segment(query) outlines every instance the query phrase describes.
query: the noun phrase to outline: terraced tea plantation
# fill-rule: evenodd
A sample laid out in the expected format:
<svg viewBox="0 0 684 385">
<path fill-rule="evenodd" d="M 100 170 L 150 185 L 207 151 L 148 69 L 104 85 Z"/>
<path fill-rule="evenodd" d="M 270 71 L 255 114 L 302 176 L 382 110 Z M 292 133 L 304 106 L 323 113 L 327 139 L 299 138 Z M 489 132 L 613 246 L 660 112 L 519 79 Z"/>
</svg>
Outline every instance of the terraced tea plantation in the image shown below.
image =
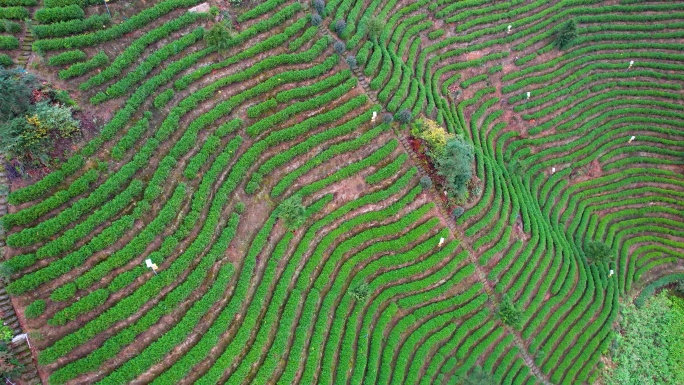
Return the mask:
<svg viewBox="0 0 684 385">
<path fill-rule="evenodd" d="M 25 330 L 37 332 L 31 342 L 41 380 L 51 384 L 461 384 L 479 377 L 493 384 L 574 384 L 595 382 L 602 374 L 601 358 L 613 340 L 619 301 L 629 301 L 651 282 L 684 272 L 684 3 L 675 1 L 521 0 L 442 0 L 212 1 L 194 11 L 200 0 L 113 1 L 78 0 L 0 0 L 2 65 L 17 64 L 73 94 L 83 111 L 99 116 L 100 133 L 85 138 L 62 165 L 32 184 L 13 183 L 3 224 L 6 233 L 5 264 L 15 271 L 6 287 L 16 305 L 34 318 L 19 317 Z M 473 178 L 467 199 L 456 200 L 420 181 L 422 176 L 439 177 L 415 144 L 409 127 L 419 116 L 430 119 L 474 146 Z M 608 259 L 596 261 L 586 247 L 596 242 L 611 248 Z M 570 20 L 576 25 L 570 46 L 559 49 L 558 40 Z M 502 318 L 502 307 L 515 307 L 516 323 Z"/>
</svg>

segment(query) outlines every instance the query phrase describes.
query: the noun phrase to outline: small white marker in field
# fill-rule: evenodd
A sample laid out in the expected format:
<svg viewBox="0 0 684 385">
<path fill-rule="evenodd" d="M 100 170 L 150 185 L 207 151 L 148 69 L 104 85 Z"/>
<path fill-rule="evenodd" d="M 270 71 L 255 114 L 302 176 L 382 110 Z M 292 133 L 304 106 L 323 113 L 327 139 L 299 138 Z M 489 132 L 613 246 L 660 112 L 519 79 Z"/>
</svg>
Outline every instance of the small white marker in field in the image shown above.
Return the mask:
<svg viewBox="0 0 684 385">
<path fill-rule="evenodd" d="M 635 140 L 636 137 L 635 136 L 631 136 L 631 137 L 628 141 L 628 143 L 630 143 L 634 140 Z"/>
<path fill-rule="evenodd" d="M 444 193 L 445 196 L 447 196 L 447 190 L 445 190 Z"/>
<path fill-rule="evenodd" d="M 441 237 L 439 243 L 439 245 L 437 246 L 441 247 L 443 246 L 445 239 L 446 238 Z"/>
<path fill-rule="evenodd" d="M 148 258 L 148 259 L 145 260 L 146 267 L 151 268 L 155 275 L 157 274 L 158 266 L 152 262 L 152 260 Z"/>
<path fill-rule="evenodd" d="M 375 123 L 377 116 L 377 112 L 375 111 L 374 110 L 372 115 L 371 122 L 374 123 Z"/>
<path fill-rule="evenodd" d="M 627 68 L 632 68 L 632 67 L 634 63 L 634 62 L 632 59 L 629 64 L 629 67 Z"/>
<path fill-rule="evenodd" d="M 527 95 L 527 99 L 530 99 L 531 93 L 532 92 L 527 92 L 526 97 Z"/>
<path fill-rule="evenodd" d="M 30 349 L 31 347 L 27 332 L 23 334 L 19 334 L 13 337 L 11 341 L 12 343 L 16 343 L 22 340 L 26 340 L 29 347 Z"/>
<path fill-rule="evenodd" d="M 552 167 L 551 173 L 554 174 L 556 172 L 556 168 L 554 167 Z"/>
<path fill-rule="evenodd" d="M 511 31 L 512 25 L 508 25 L 507 29 L 507 33 L 510 33 Z"/>
<path fill-rule="evenodd" d="M 614 274 L 614 270 L 610 269 L 612 270 L 609 270 L 609 277 L 613 275 Z"/>
</svg>

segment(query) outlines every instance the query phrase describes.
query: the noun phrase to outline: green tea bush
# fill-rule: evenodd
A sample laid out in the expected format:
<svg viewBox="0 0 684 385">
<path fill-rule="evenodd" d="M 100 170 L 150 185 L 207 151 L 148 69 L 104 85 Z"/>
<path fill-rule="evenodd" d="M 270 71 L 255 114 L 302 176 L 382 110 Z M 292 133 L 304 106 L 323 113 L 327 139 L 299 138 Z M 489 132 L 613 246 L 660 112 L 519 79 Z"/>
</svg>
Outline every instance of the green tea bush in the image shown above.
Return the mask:
<svg viewBox="0 0 684 385">
<path fill-rule="evenodd" d="M 21 32 L 23 28 L 21 24 L 16 22 L 13 22 L 9 20 L 0 20 L 0 32 L 17 33 Z"/>
<path fill-rule="evenodd" d="M 66 51 L 56 55 L 50 57 L 48 61 L 48 65 L 53 66 L 61 66 L 74 63 L 75 62 L 84 60 L 88 57 L 83 51 L 79 50 L 72 50 L 70 51 Z"/>
<path fill-rule="evenodd" d="M 238 215 L 232 215 L 226 227 L 222 231 L 219 239 L 183 283 L 170 292 L 161 303 L 156 306 L 142 318 L 110 339 L 102 346 L 93 352 L 85 359 L 75 361 L 52 374 L 51 380 L 62 382 L 93 369 L 110 357 L 112 353 L 118 351 L 133 341 L 135 337 L 150 327 L 162 317 L 176 307 L 201 285 L 210 268 L 233 237 L 239 220 Z M 127 301 L 128 307 L 139 301 L 149 299 L 149 291 L 155 292 L 171 282 L 189 263 L 188 257 L 195 255 L 195 250 L 190 253 L 183 253 L 181 263 L 175 263 L 168 269 L 163 271 L 158 275 L 163 278 L 153 283 L 149 282 L 135 293 L 136 297 Z M 128 370 L 112 373 L 110 377 L 103 379 L 104 383 L 125 381 L 121 379 L 133 375 L 129 366 Z M 224 279 L 227 283 L 232 272 L 231 265 L 226 265 L 220 271 L 217 279 Z M 148 357 L 147 352 L 141 356 L 140 360 Z M 212 292 L 216 295 L 216 290 L 223 291 L 215 288 Z M 206 307 L 206 301 L 199 301 Z M 140 366 L 136 365 L 134 370 L 139 370 Z M 80 336 L 72 335 L 72 340 Z M 157 353 L 166 351 L 153 350 Z M 223 285 L 212 285 L 219 288 Z M 146 288 L 148 293 L 144 292 Z"/>
<path fill-rule="evenodd" d="M 477 76 L 476 76 L 469 79 L 461 83 L 461 87 L 464 89 L 468 88 L 469 86 L 478 82 L 484 81 L 488 79 L 488 75 L 486 74 L 482 74 Z"/>
<path fill-rule="evenodd" d="M 170 88 L 158 94 L 154 99 L 153 104 L 155 108 L 162 108 L 168 104 L 175 94 L 173 90 L 173 89 Z"/>
<path fill-rule="evenodd" d="M 109 63 L 109 59 L 106 54 L 102 50 L 91 58 L 86 61 L 74 64 L 68 68 L 63 70 L 59 70 L 59 75 L 60 79 L 65 80 L 75 77 L 81 76 L 91 71 L 96 68 L 105 66 Z"/>
<path fill-rule="evenodd" d="M 284 0 L 266 0 L 266 1 L 256 6 L 241 14 L 237 17 L 237 21 L 241 23 L 251 19 L 255 18 L 264 14 L 274 9 L 285 2 Z"/>
<path fill-rule="evenodd" d="M 64 285 L 53 291 L 50 297 L 51 300 L 58 302 L 66 301 L 72 298 L 75 294 L 77 290 L 75 283 L 71 282 Z"/>
<path fill-rule="evenodd" d="M 318 32 L 318 28 L 312 26 L 305 30 L 303 34 L 289 43 L 288 50 L 291 51 L 295 51 L 302 47 L 305 44 L 310 41 L 315 37 Z"/>
<path fill-rule="evenodd" d="M 318 154 L 303 165 L 289 173 L 276 184 L 271 191 L 272 196 L 276 197 L 281 195 L 285 190 L 293 184 L 296 179 L 310 170 L 337 155 L 345 152 L 357 150 L 384 131 L 389 127 L 385 125 L 381 125 L 367 132 L 355 139 L 335 145 Z M 365 121 L 370 114 L 366 113 L 363 119 Z"/>
<path fill-rule="evenodd" d="M 69 321 L 76 319 L 80 315 L 88 312 L 104 304 L 110 295 L 106 289 L 99 289 L 90 293 L 73 304 L 57 312 L 48 322 L 49 325 L 54 326 L 64 325 Z"/>
<path fill-rule="evenodd" d="M 376 184 L 381 182 L 397 174 L 400 170 L 402 166 L 406 161 L 408 157 L 404 152 L 397 157 L 393 161 L 387 165 L 376 171 L 372 174 L 366 177 L 366 182 L 370 184 Z M 423 179 L 422 177 L 421 180 L 420 185 L 425 189 Z M 432 183 L 431 179 L 428 183 Z M 429 186 L 426 188 L 430 188 Z"/>
<path fill-rule="evenodd" d="M 44 5 L 49 8 L 56 7 L 62 7 L 70 5 L 78 5 L 83 8 L 90 5 L 97 5 L 101 4 L 101 0 L 44 0 Z"/>
<path fill-rule="evenodd" d="M 90 99 L 91 103 L 98 104 L 110 99 L 126 94 L 135 84 L 143 80 L 150 72 L 173 56 L 180 53 L 185 49 L 202 39 L 204 32 L 203 28 L 197 28 L 190 33 L 183 36 L 172 43 L 157 50 L 149 56 L 137 67 L 125 75 L 122 79 L 111 85 L 103 92 L 98 93 Z M 97 75 L 98 76 L 108 71 L 111 67 Z M 83 84 L 88 83 L 96 77 L 93 77 Z M 102 80 L 97 80 L 96 83 Z M 104 77 L 106 79 L 109 75 Z"/>
<path fill-rule="evenodd" d="M 0 35 L 0 50 L 14 50 L 18 48 L 19 48 L 19 41 L 16 37 L 12 36 L 10 36 Z"/>
<path fill-rule="evenodd" d="M 43 24 L 48 24 L 75 19 L 84 19 L 85 14 L 82 8 L 77 5 L 69 5 L 64 7 L 42 8 L 37 10 L 34 16 L 37 21 Z"/>
<path fill-rule="evenodd" d="M 110 17 L 105 14 L 100 15 L 93 15 L 85 19 L 76 19 L 48 24 L 42 24 L 33 26 L 33 34 L 40 39 L 64 37 L 71 35 L 78 34 L 90 31 L 100 30 L 111 23 Z"/>
<path fill-rule="evenodd" d="M 0 66 L 9 67 L 11 67 L 14 63 L 12 59 L 9 55 L 5 54 L 0 54 Z"/>
<path fill-rule="evenodd" d="M 45 300 L 36 300 L 26 307 L 24 314 L 25 314 L 26 318 L 31 319 L 37 318 L 43 314 L 45 310 L 46 306 Z"/>
<path fill-rule="evenodd" d="M 438 29 L 433 31 L 432 31 L 428 34 L 428 38 L 432 40 L 438 39 L 438 38 L 442 37 L 445 33 L 446 32 L 442 29 Z"/>
<path fill-rule="evenodd" d="M 275 98 L 271 98 L 255 105 L 251 106 L 247 109 L 247 113 L 248 117 L 253 119 L 257 118 L 262 115 L 269 110 L 271 110 L 277 107 L 278 103 Z"/>
<path fill-rule="evenodd" d="M 30 16 L 28 11 L 26 8 L 18 6 L 13 6 L 9 7 L 0 7 L 0 19 L 6 19 L 21 20 L 28 19 Z"/>
<path fill-rule="evenodd" d="M 14 6 L 24 6 L 28 7 L 35 6 L 38 4 L 38 0 L 0 0 L 0 5 L 1 7 Z"/>
</svg>

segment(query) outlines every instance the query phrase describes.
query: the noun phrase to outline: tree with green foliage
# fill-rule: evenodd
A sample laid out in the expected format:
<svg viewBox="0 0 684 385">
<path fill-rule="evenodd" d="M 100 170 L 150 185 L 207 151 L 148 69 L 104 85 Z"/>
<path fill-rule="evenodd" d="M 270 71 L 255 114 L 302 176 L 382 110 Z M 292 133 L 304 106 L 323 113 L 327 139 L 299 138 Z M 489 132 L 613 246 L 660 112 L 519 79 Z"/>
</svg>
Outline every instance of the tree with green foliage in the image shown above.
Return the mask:
<svg viewBox="0 0 684 385">
<path fill-rule="evenodd" d="M 0 125 L 0 149 L 11 156 L 25 162 L 37 161 L 48 167 L 49 156 L 56 138 L 72 138 L 80 129 L 80 123 L 72 117 L 72 112 L 71 108 L 43 101 L 29 107 L 24 113 L 24 116 L 20 116 Z"/>
<path fill-rule="evenodd" d="M 396 120 L 402 124 L 406 124 L 410 122 L 413 118 L 411 111 L 407 109 L 401 109 L 396 115 Z"/>
<path fill-rule="evenodd" d="M 427 175 L 424 176 L 419 179 L 419 183 L 422 189 L 425 190 L 429 190 L 433 185 L 432 179 Z"/>
<path fill-rule="evenodd" d="M 513 303 L 507 295 L 504 295 L 498 310 L 498 316 L 503 323 L 507 325 L 517 327 L 521 320 L 522 315 L 522 311 Z"/>
<path fill-rule="evenodd" d="M 0 263 L 0 280 L 2 280 L 6 285 L 9 281 L 9 280 L 14 272 L 15 272 L 13 267 L 8 264 L 3 262 L 4 263 Z"/>
<path fill-rule="evenodd" d="M 0 125 L 4 124 L 15 118 L 24 114 L 31 106 L 32 96 L 32 92 L 40 86 L 37 79 L 31 74 L 17 70 L 4 69 L 0 67 Z"/>
<path fill-rule="evenodd" d="M 338 40 L 333 44 L 333 48 L 336 53 L 341 54 L 346 50 L 346 46 L 343 42 Z"/>
<path fill-rule="evenodd" d="M 357 64 L 356 57 L 353 55 L 348 55 L 345 60 L 351 69 L 355 69 L 357 68 Z"/>
<path fill-rule="evenodd" d="M 484 371 L 481 366 L 475 366 L 470 372 L 463 380 L 461 384 L 464 385 L 497 385 L 497 381 L 493 375 Z"/>
<path fill-rule="evenodd" d="M 614 257 L 611 248 L 607 245 L 601 242 L 593 241 L 587 241 L 584 249 L 587 259 L 591 261 L 592 263 L 597 264 L 607 263 L 612 261 Z"/>
<path fill-rule="evenodd" d="M 322 16 L 326 16 L 326 5 L 324 0 L 314 0 L 313 3 L 314 9 Z"/>
<path fill-rule="evenodd" d="M 72 108 L 60 104 L 65 98 L 64 93 L 49 89 L 41 91 L 41 86 L 34 76 L 26 73 L 14 70 L 7 70 L 0 68 L 0 150 L 6 153 L 9 158 L 16 158 L 19 162 L 28 164 L 41 163 L 47 167 L 56 138 L 70 138 L 80 131 L 80 122 L 72 117 Z M 38 95 L 44 100 L 33 104 L 33 91 L 39 91 Z M 67 94 L 66 101 L 70 100 Z"/>
<path fill-rule="evenodd" d="M 567 21 L 556 34 L 555 44 L 561 51 L 570 47 L 574 44 L 574 39 L 576 39 L 578 35 L 577 28 L 577 24 L 574 19 L 570 19 L 572 20 Z"/>
<path fill-rule="evenodd" d="M 363 300 L 369 296 L 371 290 L 369 286 L 366 282 L 362 282 L 352 287 L 354 288 L 350 288 L 348 293 L 357 300 Z"/>
<path fill-rule="evenodd" d="M 302 197 L 295 195 L 283 201 L 282 201 L 278 209 L 278 217 L 283 220 L 286 225 L 289 229 L 296 229 L 305 221 L 305 209 L 302 204 Z"/>
<path fill-rule="evenodd" d="M 225 53 L 231 45 L 232 35 L 227 25 L 223 22 L 219 22 L 214 24 L 207 32 L 206 30 L 204 37 L 205 41 L 209 47 L 214 47 L 221 53 Z"/>
<path fill-rule="evenodd" d="M 675 288 L 679 293 L 684 294 L 684 280 L 681 280 L 677 281 Z"/>
<path fill-rule="evenodd" d="M 347 25 L 346 21 L 342 19 L 337 19 L 333 25 L 333 29 L 338 36 L 341 37 L 344 33 L 347 27 Z"/>
<path fill-rule="evenodd" d="M 421 139 L 426 143 L 428 150 L 426 154 L 435 162 L 442 156 L 446 147 L 447 141 L 455 137 L 455 135 L 447 132 L 444 127 L 440 126 L 437 122 L 426 118 L 418 118 L 412 125 L 411 132 L 412 136 Z"/>
<path fill-rule="evenodd" d="M 611 358 L 614 365 L 608 365 L 604 372 L 604 383 L 608 385 L 638 385 L 673 384 L 684 384 L 684 299 L 671 295 L 668 291 L 664 291 L 659 294 L 650 298 L 642 308 L 638 309 L 630 302 L 621 305 L 619 321 L 620 325 L 611 349 Z"/>
<path fill-rule="evenodd" d="M 380 19 L 376 17 L 371 17 L 368 21 L 366 25 L 366 31 L 370 40 L 376 42 L 383 32 L 385 28 L 385 23 Z"/>
<path fill-rule="evenodd" d="M 470 180 L 472 176 L 472 165 L 474 161 L 474 151 L 473 146 L 461 137 L 455 137 L 449 139 L 446 144 L 442 155 L 437 160 L 437 166 L 438 174 L 444 176 L 449 192 L 454 196 L 460 199 L 465 198 L 467 190 L 467 184 Z"/>
</svg>

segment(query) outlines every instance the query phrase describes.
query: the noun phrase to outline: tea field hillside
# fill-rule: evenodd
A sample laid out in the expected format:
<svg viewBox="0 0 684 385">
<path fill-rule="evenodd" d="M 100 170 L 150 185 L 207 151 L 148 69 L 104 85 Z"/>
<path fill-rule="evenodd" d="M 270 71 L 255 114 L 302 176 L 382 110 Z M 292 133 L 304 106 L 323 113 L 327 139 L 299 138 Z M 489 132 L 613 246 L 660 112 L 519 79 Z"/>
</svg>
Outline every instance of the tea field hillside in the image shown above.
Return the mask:
<svg viewBox="0 0 684 385">
<path fill-rule="evenodd" d="M 0 66 L 19 69 L 13 80 L 32 72 L 44 86 L 67 91 L 76 103 L 82 131 L 60 148 L 63 162 L 19 167 L 16 154 L 4 153 L 3 204 L 5 295 L 0 288 L 0 311 L 15 333 L 29 332 L 31 346 L 11 344 L 25 368 L 13 378 L 21 383 L 80 384 L 575 384 L 600 382 L 615 333 L 620 304 L 683 276 L 684 257 L 684 2 L 623 0 L 229 0 L 138 0 L 0 0 Z M 473 152 L 462 193 L 455 193 L 419 129 L 427 125 Z"/>
</svg>

